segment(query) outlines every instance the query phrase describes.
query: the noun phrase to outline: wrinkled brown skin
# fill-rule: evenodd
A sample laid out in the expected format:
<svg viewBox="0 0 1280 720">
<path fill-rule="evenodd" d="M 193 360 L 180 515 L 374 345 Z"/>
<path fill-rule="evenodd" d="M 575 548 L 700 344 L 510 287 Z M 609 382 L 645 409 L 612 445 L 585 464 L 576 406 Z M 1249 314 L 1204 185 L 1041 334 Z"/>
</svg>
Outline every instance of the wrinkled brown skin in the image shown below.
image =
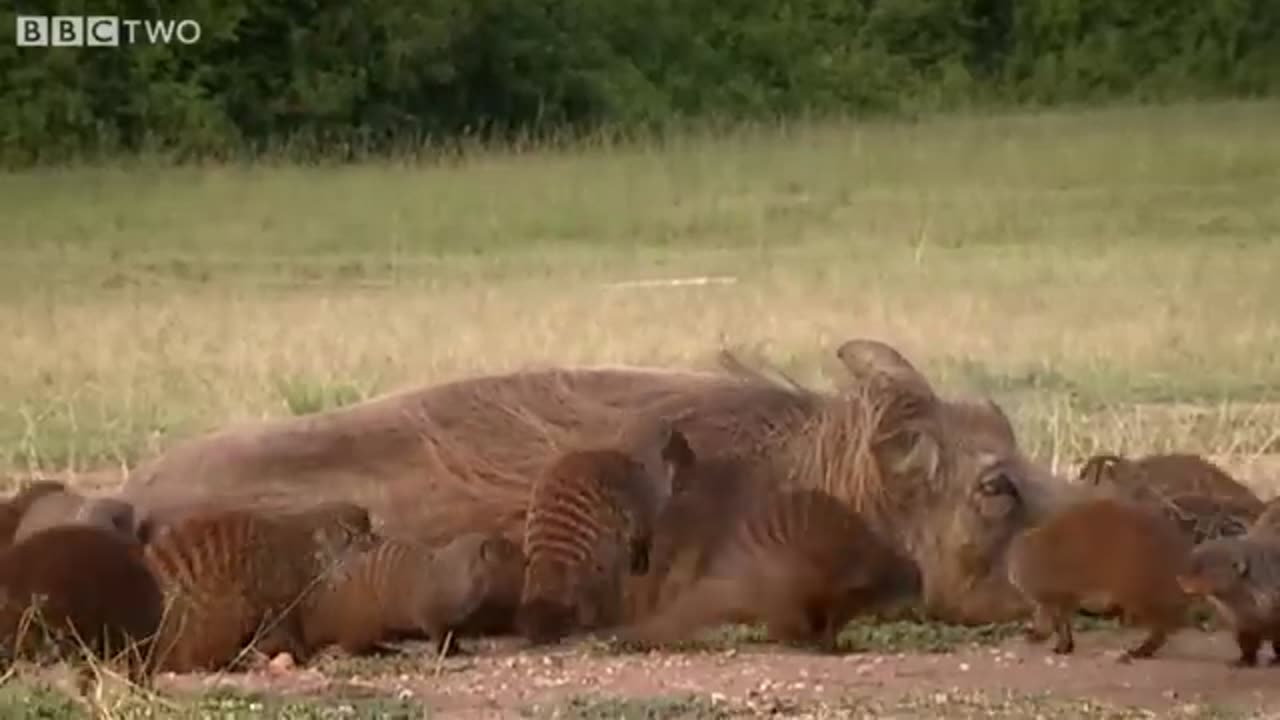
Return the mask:
<svg viewBox="0 0 1280 720">
<path fill-rule="evenodd" d="M 15 492 L 13 496 L 0 503 L 0 547 L 7 546 L 13 542 L 14 535 L 31 505 L 40 498 L 48 494 L 65 492 L 67 488 L 63 483 L 55 481 L 39 480 L 28 484 Z"/>
<path fill-rule="evenodd" d="M 384 641 L 407 635 L 434 639 L 438 652 L 459 653 L 465 619 L 477 611 L 492 592 L 499 591 L 503 576 L 522 570 L 523 557 L 518 546 L 504 536 L 470 533 L 458 537 L 442 547 L 432 548 L 416 543 L 384 539 L 369 548 L 353 554 L 334 578 L 325 584 L 307 610 L 303 623 L 307 646 L 318 649 L 334 643 L 353 656 L 382 652 Z"/>
<path fill-rule="evenodd" d="M 1072 615 L 1089 599 L 1119 608 L 1129 621 L 1150 631 L 1141 644 L 1121 654 L 1122 661 L 1151 657 L 1166 641 L 1167 636 L 1184 625 L 1189 599 L 1176 581 L 1194 545 L 1170 519 L 1142 503 L 1111 498 L 1093 498 L 1066 507 L 1039 526 L 1020 534 L 1011 545 L 1009 567 L 1010 579 L 1035 607 L 1029 638 L 1039 642 L 1052 632 L 1058 637 L 1053 652 L 1064 655 L 1073 652 Z"/>
<path fill-rule="evenodd" d="M 113 497 L 90 497 L 68 489 L 43 494 L 31 502 L 13 534 L 13 541 L 18 542 L 36 533 L 51 527 L 74 524 L 94 526 L 117 533 L 130 540 L 135 540 L 135 515 L 132 505 L 127 501 Z"/>
<path fill-rule="evenodd" d="M 257 504 L 323 497 L 360 502 L 385 520 L 387 533 L 438 540 L 466 531 L 498 531 L 519 542 L 530 483 L 562 447 L 558 440 L 590 443 L 634 417 L 649 415 L 671 419 L 701 461 L 735 460 L 750 474 L 778 482 L 805 457 L 839 454 L 840 442 L 809 442 L 825 419 L 855 414 L 864 402 L 856 392 L 824 393 L 748 375 L 617 368 L 528 370 L 461 380 L 391 395 L 333 411 L 228 429 L 182 442 L 133 473 L 124 495 L 149 512 L 199 499 L 234 496 Z M 1005 555 L 1011 536 L 1056 503 L 1054 477 L 1022 454 L 1008 420 L 994 403 L 948 401 L 937 396 L 925 378 L 900 354 L 877 340 L 853 340 L 838 351 L 856 386 L 876 386 L 897 399 L 892 417 L 876 434 L 875 461 L 884 470 L 882 482 L 859 491 L 859 474 L 810 464 L 799 483 L 835 483 L 837 495 L 865 513 L 872 527 L 915 561 L 923 574 L 924 609 L 934 618 L 961 623 L 995 622 L 1024 616 L 1027 606 L 1007 582 Z M 997 497 L 984 493 L 983 484 L 1003 475 L 1015 493 Z"/>
<path fill-rule="evenodd" d="M 526 522 L 523 553 L 527 560 L 518 624 L 521 635 L 535 645 L 556 642 L 575 630 L 593 630 L 611 626 L 623 620 L 625 576 L 646 574 L 658 515 L 671 496 L 675 474 L 695 463 L 692 452 L 682 433 L 663 423 L 639 448 L 616 447 L 570 450 L 557 457 L 533 485 Z"/>
<path fill-rule="evenodd" d="M 1243 534 L 1263 510 L 1264 504 L 1252 490 L 1203 457 L 1188 453 L 1149 454 L 1136 460 L 1108 453 L 1095 455 L 1082 464 L 1077 477 L 1082 483 L 1158 507 L 1174 520 L 1199 543 L 1209 539 Z"/>
<path fill-rule="evenodd" d="M 157 643 L 157 660 L 162 669 L 178 672 L 226 669 L 237 665 L 249 645 L 267 656 L 288 651 L 299 663 L 306 662 L 313 649 L 306 646 L 302 620 L 313 597 L 311 591 L 324 583 L 328 574 L 338 568 L 349 549 L 370 547 L 374 541 L 367 512 L 349 503 L 329 503 L 298 514 L 269 516 L 241 510 L 194 513 L 159 530 L 145 547 L 144 559 L 163 589 L 168 607 Z"/>
<path fill-rule="evenodd" d="M 123 655 L 132 682 L 148 685 L 153 669 L 150 645 L 163 613 L 163 598 L 159 586 L 142 559 L 138 545 L 112 531 L 85 525 L 62 525 L 38 532 L 0 552 L 0 651 L 5 658 L 38 659 L 51 655 L 64 659 L 79 659 L 86 647 L 99 662 Z M 43 597 L 35 617 L 31 609 L 36 598 Z"/>
<path fill-rule="evenodd" d="M 1190 594 L 1207 599 L 1219 615 L 1234 631 L 1241 656 L 1231 664 L 1242 667 L 1256 666 L 1258 651 L 1263 641 L 1270 641 L 1273 652 L 1272 665 L 1280 661 L 1280 546 L 1275 538 L 1268 536 L 1244 536 L 1211 540 L 1201 544 L 1192 552 L 1187 566 L 1178 578 L 1179 585 Z"/>
<path fill-rule="evenodd" d="M 686 547 L 707 549 L 703 557 L 685 561 L 695 577 L 687 591 L 674 594 L 672 600 L 620 634 L 621 639 L 632 644 L 651 646 L 691 640 L 702 629 L 725 623 L 764 622 L 774 641 L 809 646 L 825 652 L 836 652 L 839 631 L 856 615 L 916 597 L 921 589 L 920 577 L 915 565 L 885 544 L 848 505 L 824 492 L 812 489 L 790 490 L 773 489 L 753 495 L 748 503 L 734 503 L 734 519 L 714 526 L 703 542 L 691 543 Z M 701 530 L 684 526 L 689 514 L 700 515 L 720 500 L 718 492 L 707 484 L 690 489 L 674 497 L 658 531 L 697 533 Z M 668 567 L 671 556 L 657 560 Z"/>
</svg>

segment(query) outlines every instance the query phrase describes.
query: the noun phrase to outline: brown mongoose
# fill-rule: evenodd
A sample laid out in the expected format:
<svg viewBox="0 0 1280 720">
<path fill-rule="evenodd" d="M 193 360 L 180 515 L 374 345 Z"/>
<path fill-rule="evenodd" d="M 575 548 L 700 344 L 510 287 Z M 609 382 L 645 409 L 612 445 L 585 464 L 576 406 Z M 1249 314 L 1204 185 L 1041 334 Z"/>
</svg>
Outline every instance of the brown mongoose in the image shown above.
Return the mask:
<svg viewBox="0 0 1280 720">
<path fill-rule="evenodd" d="M 249 510 L 227 510 L 193 514 L 164 526 L 147 543 L 144 557 L 163 588 L 168 606 L 157 644 L 160 667 L 177 672 L 228 667 L 251 645 L 266 656 L 287 651 L 300 663 L 310 655 L 301 625 L 312 590 L 337 568 L 348 550 L 365 548 L 373 543 L 367 512 L 349 503 L 328 503 L 305 511 L 271 516 Z"/>
<path fill-rule="evenodd" d="M 523 550 L 527 561 L 517 624 L 522 635 L 534 645 L 557 641 L 576 628 L 587 630 L 615 625 L 623 619 L 623 581 L 626 574 L 641 575 L 647 572 L 655 522 L 672 490 L 673 479 L 679 469 L 694 460 L 686 440 L 679 431 L 664 425 L 661 430 L 659 459 L 647 463 L 636 453 L 614 448 L 571 450 L 556 458 L 533 485 L 527 515 Z"/>
<path fill-rule="evenodd" d="M 1232 499 L 1260 510 L 1263 503 L 1254 492 L 1217 465 L 1198 455 L 1190 453 L 1150 454 L 1133 460 L 1114 454 L 1095 454 L 1083 464 L 1078 475 L 1079 479 L 1091 485 L 1109 484 L 1131 491 L 1153 490 L 1162 496 L 1203 495 L 1219 498 Z"/>
<path fill-rule="evenodd" d="M 1033 607 L 1033 619 L 1027 636 L 1034 641 L 1044 640 L 1051 632 L 1057 635 L 1054 653 L 1065 654 L 1073 652 L 1072 615 L 1085 603 L 1116 607 L 1129 622 L 1148 628 L 1149 634 L 1140 645 L 1125 651 L 1119 658 L 1122 662 L 1153 656 L 1171 634 L 1185 623 L 1189 599 L 1180 588 L 1175 577 L 1185 563 L 1194 543 L 1168 518 L 1155 509 L 1138 502 L 1105 497 L 1082 500 L 1055 513 L 1038 526 L 1019 533 L 1009 548 L 1009 580 Z"/>
<path fill-rule="evenodd" d="M 1134 460 L 1111 454 L 1095 455 L 1083 464 L 1079 472 L 1079 480 L 1122 498 L 1144 502 L 1158 508 L 1173 520 L 1198 543 L 1209 539 L 1243 534 L 1262 511 L 1263 503 L 1251 489 L 1236 480 L 1215 464 L 1197 455 L 1188 453 L 1151 454 Z"/>
<path fill-rule="evenodd" d="M 43 496 L 53 493 L 65 492 L 67 488 L 62 482 L 43 480 L 39 480 L 30 483 L 17 490 L 9 499 L 0 502 L 0 546 L 7 545 L 13 542 L 13 537 L 28 509 L 33 503 Z"/>
<path fill-rule="evenodd" d="M 518 544 L 498 534 L 466 533 L 437 548 L 395 539 L 382 539 L 370 548 L 353 554 L 344 567 L 333 576 L 310 605 L 303 622 L 307 646 L 315 649 L 334 643 L 350 654 L 363 654 L 376 650 L 384 640 L 403 634 L 425 636 L 436 641 L 438 651 L 443 652 L 450 634 L 458 634 L 463 623 L 477 610 L 506 574 L 521 571 L 524 562 Z M 459 651 L 456 642 L 447 649 Z"/>
<path fill-rule="evenodd" d="M 133 681 L 145 684 L 152 671 L 150 644 L 160 623 L 164 600 L 157 582 L 143 560 L 139 546 L 117 533 L 93 526 L 64 525 L 38 532 L 0 552 L 0 646 L 6 659 L 39 657 L 50 653 L 63 657 L 79 656 L 86 647 L 98 660 L 109 660 L 123 653 Z"/>
<path fill-rule="evenodd" d="M 136 539 L 134 524 L 134 508 L 128 501 L 111 497 L 90 497 L 71 490 L 61 490 L 43 494 L 30 503 L 13 534 L 13 541 L 17 542 L 35 533 L 53 526 L 75 524 L 96 526 L 116 532 L 129 539 Z"/>
<path fill-rule="evenodd" d="M 919 596 L 922 581 L 918 568 L 870 529 L 860 516 L 834 497 L 817 489 L 768 489 L 755 496 L 724 537 L 712 540 L 704 571 L 693 583 L 650 617 L 618 634 L 624 642 L 642 645 L 664 644 L 688 639 L 699 629 L 728 622 L 764 622 L 772 639 L 780 642 L 813 645 L 827 652 L 836 652 L 838 632 L 856 615 Z"/>
<path fill-rule="evenodd" d="M 1188 564 L 1178 577 L 1179 584 L 1187 593 L 1207 599 L 1221 617 L 1235 632 L 1241 656 L 1232 663 L 1241 666 L 1256 665 L 1258 651 L 1263 641 L 1269 641 L 1276 656 L 1273 663 L 1280 659 L 1280 541 L 1272 537 L 1244 536 L 1211 540 L 1201 544 L 1192 551 Z"/>
</svg>

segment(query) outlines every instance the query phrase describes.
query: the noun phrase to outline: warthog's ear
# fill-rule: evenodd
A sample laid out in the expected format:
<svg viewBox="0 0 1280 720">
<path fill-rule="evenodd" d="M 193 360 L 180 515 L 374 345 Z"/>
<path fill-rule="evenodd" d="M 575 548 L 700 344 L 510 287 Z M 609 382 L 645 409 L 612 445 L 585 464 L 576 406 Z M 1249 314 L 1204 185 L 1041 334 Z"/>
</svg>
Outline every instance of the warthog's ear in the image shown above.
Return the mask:
<svg viewBox="0 0 1280 720">
<path fill-rule="evenodd" d="M 894 388 L 922 401 L 933 402 L 936 397 L 929 382 L 901 353 L 884 342 L 863 338 L 847 340 L 837 348 L 836 355 L 853 379 L 861 383 L 873 383 Z"/>
</svg>

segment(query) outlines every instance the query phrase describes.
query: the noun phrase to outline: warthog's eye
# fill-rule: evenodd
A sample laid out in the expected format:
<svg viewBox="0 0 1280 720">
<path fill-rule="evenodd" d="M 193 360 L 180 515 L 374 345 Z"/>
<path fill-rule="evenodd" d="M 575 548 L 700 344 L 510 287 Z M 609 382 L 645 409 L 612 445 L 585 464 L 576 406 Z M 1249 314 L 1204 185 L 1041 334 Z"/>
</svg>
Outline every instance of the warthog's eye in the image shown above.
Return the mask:
<svg viewBox="0 0 1280 720">
<path fill-rule="evenodd" d="M 1008 474 L 1002 471 L 992 474 L 981 481 L 978 486 L 978 492 L 982 495 L 989 497 L 1004 496 L 1009 496 L 1016 497 L 1018 493 L 1016 485 Z"/>
<path fill-rule="evenodd" d="M 975 507 L 980 515 L 989 519 L 1005 518 L 1019 507 L 1021 500 L 1017 487 L 1010 475 L 1005 470 L 997 470 L 990 473 L 977 484 L 973 496 Z"/>
</svg>

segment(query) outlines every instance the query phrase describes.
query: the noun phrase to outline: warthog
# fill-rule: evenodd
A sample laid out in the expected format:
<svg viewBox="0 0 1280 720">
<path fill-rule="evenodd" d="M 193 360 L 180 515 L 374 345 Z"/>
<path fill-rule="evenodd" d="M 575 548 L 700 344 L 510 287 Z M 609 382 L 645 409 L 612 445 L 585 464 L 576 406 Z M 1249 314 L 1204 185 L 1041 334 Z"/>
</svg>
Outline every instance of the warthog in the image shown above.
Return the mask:
<svg viewBox="0 0 1280 720">
<path fill-rule="evenodd" d="M 337 410 L 227 429 L 184 441 L 135 471 L 123 493 L 147 513 L 228 496 L 267 507 L 339 499 L 359 502 L 384 519 L 384 531 L 440 542 L 466 531 L 497 530 L 518 542 L 532 482 L 563 447 L 615 434 L 636 416 L 664 417 L 684 434 L 699 462 L 732 463 L 745 477 L 822 488 L 864 515 L 871 527 L 918 564 L 925 610 L 935 618 L 964 623 L 992 622 L 1024 616 L 1027 606 L 1008 582 L 1005 555 L 1011 538 L 1054 504 L 1054 478 L 1020 452 L 1012 426 L 1000 407 L 989 401 L 951 401 L 939 397 L 922 374 L 889 345 L 866 339 L 846 342 L 837 353 L 855 382 L 835 395 L 777 381 L 739 367 L 727 372 L 688 372 L 630 368 L 535 369 L 478 377 L 392 394 Z"/>
</svg>

